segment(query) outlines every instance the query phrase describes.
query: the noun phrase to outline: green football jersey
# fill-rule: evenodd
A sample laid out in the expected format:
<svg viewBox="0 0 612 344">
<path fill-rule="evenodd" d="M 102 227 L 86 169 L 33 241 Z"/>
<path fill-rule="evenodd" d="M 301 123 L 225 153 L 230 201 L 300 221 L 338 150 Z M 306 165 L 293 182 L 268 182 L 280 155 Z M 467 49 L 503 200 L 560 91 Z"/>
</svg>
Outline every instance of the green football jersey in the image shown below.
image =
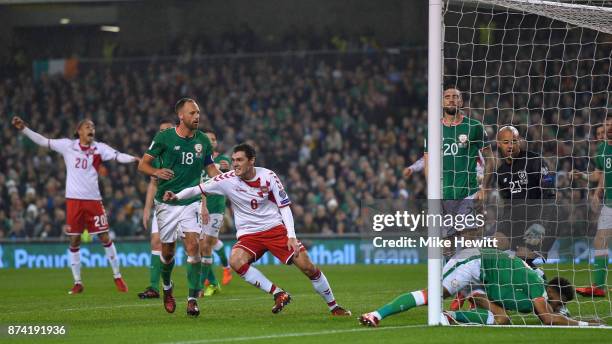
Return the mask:
<svg viewBox="0 0 612 344">
<path fill-rule="evenodd" d="M 225 211 L 226 203 L 225 196 L 219 195 L 211 195 L 206 196 L 206 202 L 207 208 L 210 214 L 223 214 Z M 230 158 L 223 154 L 219 154 L 218 156 L 213 159 L 218 169 L 222 172 L 226 172 L 229 170 L 221 170 L 219 163 L 226 160 L 231 167 L 231 162 Z M 205 182 L 211 179 L 208 175 L 206 171 L 202 171 L 202 182 Z"/>
<path fill-rule="evenodd" d="M 207 136 L 202 132 L 198 130 L 193 136 L 188 138 L 180 137 L 177 133 L 175 128 L 170 128 L 157 133 L 146 153 L 147 154 L 159 159 L 160 167 L 169 169 L 174 172 L 174 177 L 169 180 L 165 180 L 159 179 L 157 192 L 155 198 L 159 202 L 163 202 L 163 194 L 167 191 L 171 191 L 177 193 L 186 188 L 195 186 L 199 184 L 202 171 L 206 166 L 212 163 L 212 146 Z M 164 202 L 173 205 L 186 205 L 201 200 L 199 196 L 190 199 L 168 202 Z"/>
<path fill-rule="evenodd" d="M 502 305 L 505 309 L 525 313 L 529 313 L 533 311 L 533 300 L 540 297 L 547 297 L 545 283 L 541 277 L 522 260 L 517 257 L 512 257 L 504 252 L 492 249 L 481 249 L 481 279 L 484 285 L 488 299 L 498 304 Z"/>
<path fill-rule="evenodd" d="M 604 173 L 604 191 L 605 195 L 604 197 L 605 201 L 604 202 L 607 207 L 612 207 L 612 146 L 606 142 L 601 142 L 598 146 L 595 161 L 596 168 L 600 170 Z"/>
<path fill-rule="evenodd" d="M 479 188 L 477 177 L 477 159 L 479 159 L 479 150 L 483 148 L 487 140 L 486 133 L 483 125 L 480 121 L 464 116 L 461 122 L 458 124 L 450 126 L 443 125 L 443 156 L 442 160 L 443 170 L 443 199 L 463 199 L 477 192 Z"/>
</svg>

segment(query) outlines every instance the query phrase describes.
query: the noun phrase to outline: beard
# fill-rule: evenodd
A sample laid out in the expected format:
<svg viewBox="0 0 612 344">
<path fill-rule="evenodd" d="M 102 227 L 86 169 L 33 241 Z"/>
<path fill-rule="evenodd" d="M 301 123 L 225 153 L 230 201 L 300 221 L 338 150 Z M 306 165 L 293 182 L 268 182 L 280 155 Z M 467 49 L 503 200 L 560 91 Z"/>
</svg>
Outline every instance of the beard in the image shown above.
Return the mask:
<svg viewBox="0 0 612 344">
<path fill-rule="evenodd" d="M 453 116 L 457 114 L 458 110 L 458 108 L 453 106 L 454 107 L 444 107 L 443 109 L 444 113 L 449 115 L 453 115 Z"/>
</svg>

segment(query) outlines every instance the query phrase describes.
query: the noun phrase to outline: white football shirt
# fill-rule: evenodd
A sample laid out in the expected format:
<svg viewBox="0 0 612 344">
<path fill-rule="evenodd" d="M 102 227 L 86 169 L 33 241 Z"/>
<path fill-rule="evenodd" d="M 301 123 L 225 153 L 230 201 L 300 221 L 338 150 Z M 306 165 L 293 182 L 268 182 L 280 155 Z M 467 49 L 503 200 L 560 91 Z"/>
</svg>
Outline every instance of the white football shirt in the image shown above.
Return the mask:
<svg viewBox="0 0 612 344">
<path fill-rule="evenodd" d="M 230 200 L 234 214 L 234 219 L 238 238 L 246 234 L 251 234 L 265 231 L 283 223 L 279 208 L 289 206 L 291 202 L 280 180 L 274 172 L 265 168 L 255 167 L 256 175 L 252 181 L 246 181 L 235 175 L 234 170 L 216 176 L 200 186 L 202 193 L 224 195 Z"/>
<path fill-rule="evenodd" d="M 81 146 L 78 139 L 73 140 L 65 138 L 63 139 L 49 139 L 48 147 L 62 155 L 64 159 L 67 171 L 65 195 L 67 199 L 94 200 L 102 200 L 98 182 L 98 171 L 102 161 L 112 160 L 117 158 L 119 152 L 104 143 L 94 142 L 88 147 Z"/>
</svg>

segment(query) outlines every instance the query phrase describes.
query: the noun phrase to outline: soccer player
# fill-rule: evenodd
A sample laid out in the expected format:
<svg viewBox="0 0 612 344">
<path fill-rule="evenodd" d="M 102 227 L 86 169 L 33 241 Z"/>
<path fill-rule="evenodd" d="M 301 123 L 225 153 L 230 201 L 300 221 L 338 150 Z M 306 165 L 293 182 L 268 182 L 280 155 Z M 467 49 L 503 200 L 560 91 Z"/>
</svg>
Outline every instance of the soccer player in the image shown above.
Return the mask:
<svg viewBox="0 0 612 344">
<path fill-rule="evenodd" d="M 594 267 L 591 274 L 592 284 L 590 287 L 577 288 L 576 292 L 582 296 L 605 297 L 607 290 L 608 240 L 612 235 L 612 117 L 607 117 L 605 123 L 605 128 L 606 140 L 601 142 L 598 146 L 597 153 L 595 159 L 596 170 L 595 172 L 598 183 L 597 187 L 593 195 L 593 208 L 597 209 L 601 206 L 596 234 L 593 240 L 594 250 Z M 604 201 L 603 208 L 601 205 L 603 196 Z"/>
<path fill-rule="evenodd" d="M 279 313 L 291 300 L 291 296 L 285 291 L 271 282 L 257 269 L 250 265 L 269 251 L 284 264 L 295 264 L 310 280 L 315 290 L 325 301 L 332 315 L 337 316 L 350 316 L 351 312 L 337 304 L 330 286 L 325 276 L 311 261 L 304 246 L 296 238 L 292 213 L 289 206 L 291 202 L 279 179 L 273 171 L 255 166 L 256 152 L 252 146 L 243 143 L 234 147 L 232 157 L 233 171 L 217 176 L 205 183 L 185 189 L 177 194 L 171 191 L 166 192 L 164 199 L 170 201 L 179 201 L 203 194 L 215 194 L 227 196 L 233 208 L 238 240 L 234 246 L 230 258 L 230 265 L 246 282 L 274 296 L 273 313 Z"/>
<path fill-rule="evenodd" d="M 499 192 L 501 197 L 504 201 L 503 209 L 500 213 L 498 231 L 504 234 L 510 241 L 510 249 L 516 250 L 516 254 L 535 269 L 534 258 L 538 256 L 544 257 L 555 240 L 554 236 L 555 232 L 553 224 L 557 223 L 554 187 L 554 176 L 550 173 L 546 162 L 536 153 L 521 150 L 520 145 L 521 138 L 517 129 L 512 126 L 504 126 L 497 133 L 497 144 L 500 156 L 502 160 L 498 167 L 496 175 Z M 550 232 L 548 236 L 544 236 L 546 231 Z"/>
<path fill-rule="evenodd" d="M 198 129 L 200 110 L 196 101 L 190 98 L 182 98 L 175 104 L 175 111 L 180 121 L 179 126 L 157 133 L 139 165 L 139 170 L 148 175 L 158 177 L 158 188 L 155 198 L 155 214 L 162 244 L 161 273 L 163 288 L 163 301 L 165 310 L 171 314 L 176 310 L 176 303 L 173 293 L 173 283 L 171 279 L 177 238 L 182 235 L 187 258 L 187 272 L 188 288 L 187 315 L 198 316 L 200 312 L 197 302 L 200 287 L 201 261 L 199 245 L 199 237 L 201 232 L 200 213 L 207 214 L 198 197 L 185 198 L 179 201 L 164 200 L 163 196 L 166 191 L 177 191 L 199 184 L 202 170 L 204 167 L 209 175 L 214 176 L 220 173 L 212 160 L 212 147 L 207 136 Z M 153 167 L 152 162 L 159 157 L 160 168 Z M 202 220 L 206 223 L 207 217 L 203 215 Z"/>
<path fill-rule="evenodd" d="M 206 200 L 206 204 L 209 214 L 209 222 L 204 224 L 201 236 L 200 245 L 202 260 L 202 269 L 201 280 L 203 285 L 208 280 L 208 285 L 203 293 L 203 296 L 211 296 L 220 291 L 220 285 L 215 276 L 212 266 L 213 259 L 212 254 L 213 248 L 219 257 L 223 266 L 223 285 L 227 285 L 232 280 L 232 274 L 222 241 L 218 239 L 219 232 L 223 225 L 225 208 L 225 197 L 220 195 L 209 195 Z M 217 151 L 218 143 L 216 133 L 211 129 L 205 129 L 204 132 L 208 137 L 211 142 L 213 150 L 213 160 L 222 173 L 230 171 L 230 158 L 222 154 Z M 202 180 L 203 183 L 211 179 L 206 173 L 202 173 Z"/>
<path fill-rule="evenodd" d="M 482 285 L 487 296 L 482 296 L 477 304 L 481 307 L 468 311 L 443 312 L 442 323 L 472 323 L 505 325 L 511 323 L 506 310 L 537 314 L 543 325 L 585 326 L 601 324 L 596 320 L 588 322 L 574 320 L 558 312 L 565 304 L 573 298 L 573 288 L 568 281 L 562 278 L 556 278 L 547 283 L 520 258 L 511 256 L 507 253 L 492 249 L 466 249 L 448 261 L 443 270 L 443 297 L 446 298 L 471 285 Z M 359 320 L 362 325 L 376 327 L 385 317 L 427 304 L 427 290 L 419 290 L 401 295 L 389 303 L 374 311 L 361 315 Z M 489 303 L 482 302 L 485 298 Z"/>
<path fill-rule="evenodd" d="M 147 230 L 150 222 L 151 228 L 151 240 L 150 238 L 151 248 L 150 284 L 144 291 L 138 294 L 139 298 L 144 299 L 155 298 L 159 298 L 159 286 L 161 271 L 161 261 L 160 259 L 162 246 L 159 233 L 159 229 L 157 224 L 157 220 L 154 211 L 153 216 L 151 220 L 151 211 L 153 207 L 154 198 L 157 190 L 157 178 L 151 175 L 147 190 L 143 212 L 143 226 Z M 161 131 L 174 127 L 174 122 L 172 119 L 166 118 L 160 122 L 159 130 Z M 154 159 L 152 165 L 156 168 L 160 168 L 159 159 Z"/>
<path fill-rule="evenodd" d="M 443 92 L 443 153 L 442 165 L 443 173 L 443 200 L 485 200 L 487 195 L 494 166 L 494 159 L 490 147 L 487 143 L 487 135 L 483 125 L 480 121 L 467 117 L 461 110 L 463 106 L 463 99 L 461 93 L 457 88 L 449 87 Z M 477 166 L 482 153 L 485 164 L 482 186 L 479 187 L 477 175 Z M 473 202 L 454 202 L 457 206 L 457 211 L 462 211 L 466 203 Z M 428 153 L 425 151 L 425 169 L 427 175 L 428 163 Z"/>
<path fill-rule="evenodd" d="M 63 156 L 67 172 L 65 193 L 66 199 L 66 221 L 65 232 L 70 238 L 70 256 L 71 266 L 74 282 L 69 294 L 77 294 L 82 293 L 84 289 L 81 277 L 80 248 L 82 232 L 87 229 L 89 234 L 97 234 L 105 250 L 105 254 L 112 268 L 114 281 L 118 291 L 127 293 L 128 287 L 121 275 L 115 246 L 108 233 L 109 229 L 108 219 L 103 205 L 98 182 L 98 170 L 103 161 L 115 160 L 122 164 L 132 163 L 139 160 L 139 158 L 119 152 L 104 143 L 94 141 L 95 131 L 94 121 L 87 119 L 81 120 L 77 126 L 74 139 L 49 139 L 31 130 L 20 117 L 13 117 L 12 124 L 37 145 L 46 147 L 59 153 Z"/>
<path fill-rule="evenodd" d="M 442 207 L 444 214 L 449 214 L 456 218 L 461 217 L 476 216 L 487 197 L 495 161 L 490 146 L 487 142 L 487 136 L 484 126 L 480 121 L 468 117 L 462 110 L 464 104 L 461 92 L 456 87 L 448 87 L 443 92 L 442 145 L 442 185 Z M 463 224 L 464 229 L 460 234 L 452 227 L 442 227 L 442 237 L 448 237 L 457 235 L 468 236 L 480 236 L 476 222 Z M 484 173 L 481 183 L 478 177 L 478 162 L 482 157 L 484 161 Z M 458 309 L 463 301 L 462 292 L 451 305 L 451 309 Z M 426 176 L 428 169 L 428 153 L 425 152 L 425 170 Z M 448 249 L 445 255 L 449 256 L 458 248 Z"/>
</svg>

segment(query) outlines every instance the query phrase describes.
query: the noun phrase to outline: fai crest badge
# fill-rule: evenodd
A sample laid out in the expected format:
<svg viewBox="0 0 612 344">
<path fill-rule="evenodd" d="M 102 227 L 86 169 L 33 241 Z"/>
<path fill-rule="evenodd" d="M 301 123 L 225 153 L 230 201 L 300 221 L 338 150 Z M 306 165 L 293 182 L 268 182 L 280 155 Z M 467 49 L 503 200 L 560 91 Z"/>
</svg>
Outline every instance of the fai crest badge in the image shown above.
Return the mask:
<svg viewBox="0 0 612 344">
<path fill-rule="evenodd" d="M 196 152 L 196 157 L 200 158 L 202 155 L 202 148 L 203 150 L 202 144 L 195 144 L 194 148 Z"/>
<path fill-rule="evenodd" d="M 458 137 L 459 144 L 457 145 L 461 148 L 463 148 L 467 147 L 468 140 L 468 136 L 465 134 L 460 134 Z"/>
</svg>

